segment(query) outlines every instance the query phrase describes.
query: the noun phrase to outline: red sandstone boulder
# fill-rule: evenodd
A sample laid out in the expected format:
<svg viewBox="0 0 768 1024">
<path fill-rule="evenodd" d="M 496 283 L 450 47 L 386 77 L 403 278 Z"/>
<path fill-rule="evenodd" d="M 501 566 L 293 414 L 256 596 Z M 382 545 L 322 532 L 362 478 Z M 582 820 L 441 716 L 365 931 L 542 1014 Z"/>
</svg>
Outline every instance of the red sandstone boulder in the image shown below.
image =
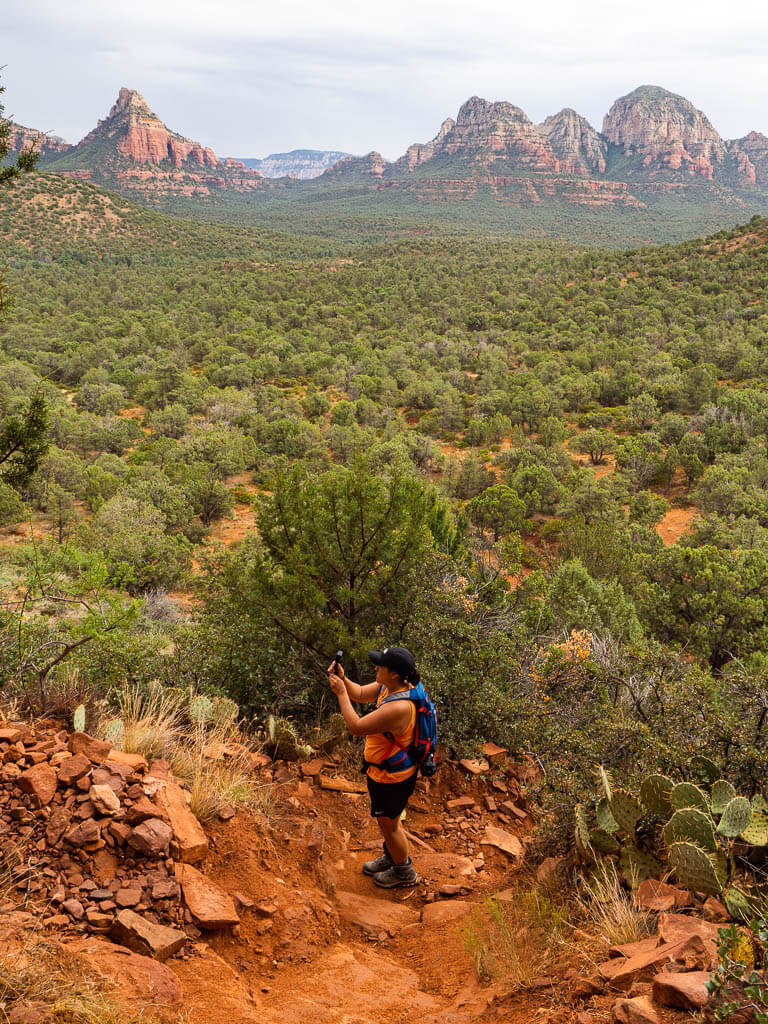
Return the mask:
<svg viewBox="0 0 768 1024">
<path fill-rule="evenodd" d="M 196 863 L 204 858 L 208 849 L 208 840 L 198 820 L 189 808 L 184 791 L 176 783 L 167 782 L 159 788 L 156 795 L 156 801 L 172 829 L 173 837 L 171 852 L 176 859 L 186 863 Z"/>
<path fill-rule="evenodd" d="M 24 792 L 30 794 L 38 806 L 47 806 L 51 801 L 56 791 L 57 785 L 57 775 L 54 769 L 45 761 L 35 765 L 22 773 L 18 780 L 18 786 Z"/>
<path fill-rule="evenodd" d="M 59 783 L 66 787 L 73 785 L 79 780 L 87 775 L 91 769 L 91 762 L 83 753 L 68 757 L 60 762 L 58 766 L 58 779 Z"/>
<path fill-rule="evenodd" d="M 118 913 L 112 926 L 110 934 L 115 941 L 138 953 L 151 956 L 160 961 L 167 959 L 182 948 L 186 941 L 186 935 L 176 929 L 154 924 L 133 911 L 126 909 Z"/>
<path fill-rule="evenodd" d="M 693 971 L 681 973 L 672 973 L 662 972 L 653 979 L 653 999 L 661 1005 L 680 1009 L 693 1011 L 702 1009 L 709 1000 L 709 993 L 705 985 L 712 978 L 711 971 Z"/>
<path fill-rule="evenodd" d="M 164 856 L 168 851 L 173 834 L 170 826 L 165 822 L 157 818 L 145 820 L 134 828 L 129 834 L 127 838 L 128 845 L 138 852 L 150 856 Z"/>
<path fill-rule="evenodd" d="M 204 875 L 188 864 L 176 864 L 175 869 L 176 877 L 181 886 L 185 903 L 200 928 L 207 930 L 215 930 L 236 925 L 240 920 L 233 899 Z"/>
<path fill-rule="evenodd" d="M 659 1024 L 659 1018 L 650 1001 L 643 996 L 632 998 L 619 998 L 614 1004 L 612 1009 L 613 1019 L 617 1024 Z"/>
<path fill-rule="evenodd" d="M 68 745 L 70 751 L 74 754 L 82 754 L 95 764 L 100 764 L 106 760 L 112 749 L 110 744 L 93 737 L 88 734 L 75 732 L 71 735 Z"/>
</svg>

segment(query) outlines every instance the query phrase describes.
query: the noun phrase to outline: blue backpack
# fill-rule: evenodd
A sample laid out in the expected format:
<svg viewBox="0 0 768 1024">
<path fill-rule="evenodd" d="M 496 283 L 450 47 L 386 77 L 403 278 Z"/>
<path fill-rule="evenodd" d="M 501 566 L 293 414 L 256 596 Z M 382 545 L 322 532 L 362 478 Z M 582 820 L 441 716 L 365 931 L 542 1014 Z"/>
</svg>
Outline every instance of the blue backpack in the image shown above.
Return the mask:
<svg viewBox="0 0 768 1024">
<path fill-rule="evenodd" d="M 392 701 L 407 699 L 414 703 L 416 711 L 412 742 L 407 748 L 402 748 L 383 761 L 373 766 L 389 772 L 398 772 L 416 765 L 423 776 L 429 777 L 435 774 L 437 767 L 435 757 L 437 738 L 437 721 L 436 710 L 421 681 L 406 693 L 400 692 L 384 698 L 379 706 Z M 388 732 L 383 734 L 394 744 L 395 740 L 392 733 Z M 369 762 L 363 764 L 363 770 L 367 769 Z"/>
</svg>

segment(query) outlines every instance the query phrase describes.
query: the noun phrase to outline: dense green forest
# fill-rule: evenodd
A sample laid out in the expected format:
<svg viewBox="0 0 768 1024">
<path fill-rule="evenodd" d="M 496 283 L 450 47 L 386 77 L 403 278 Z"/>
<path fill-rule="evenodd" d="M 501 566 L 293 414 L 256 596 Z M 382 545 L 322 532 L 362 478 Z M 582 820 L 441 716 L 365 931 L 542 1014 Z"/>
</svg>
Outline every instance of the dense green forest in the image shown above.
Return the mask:
<svg viewBox="0 0 768 1024">
<path fill-rule="evenodd" d="M 439 710 L 443 740 L 464 751 L 490 738 L 540 759 L 550 803 L 565 806 L 593 790 L 593 763 L 605 763 L 622 780 L 655 768 L 679 772 L 694 749 L 705 749 L 749 793 L 766 770 L 768 545 L 768 220 L 700 240 L 652 249 L 610 251 L 462 233 L 438 236 L 306 232 L 300 236 L 248 227 L 189 221 L 145 210 L 89 185 L 36 174 L 1 197 L 0 247 L 11 304 L 0 323 L 0 411 L 4 435 L 16 436 L 41 398 L 47 410 L 46 444 L 21 467 L 18 452 L 0 462 L 1 668 L 17 698 L 41 709 L 63 709 L 82 699 L 107 698 L 125 679 L 144 686 L 154 680 L 236 698 L 244 715 L 286 714 L 308 729 L 331 710 L 324 667 L 339 645 L 349 652 L 348 671 L 365 677 L 367 648 L 401 640 L 414 650 Z"/>
</svg>

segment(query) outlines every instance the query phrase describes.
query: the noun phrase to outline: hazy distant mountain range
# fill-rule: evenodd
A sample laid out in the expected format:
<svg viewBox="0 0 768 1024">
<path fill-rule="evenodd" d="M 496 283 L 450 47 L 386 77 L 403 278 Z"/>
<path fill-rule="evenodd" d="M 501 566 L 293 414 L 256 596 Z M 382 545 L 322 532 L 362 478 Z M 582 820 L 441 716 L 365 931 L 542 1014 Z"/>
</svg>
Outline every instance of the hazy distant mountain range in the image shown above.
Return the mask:
<svg viewBox="0 0 768 1024">
<path fill-rule="evenodd" d="M 455 119 L 447 118 L 432 141 L 411 145 L 402 157 L 389 163 L 377 151 L 358 158 L 334 151 L 297 150 L 256 160 L 219 159 L 210 148 L 172 132 L 149 108 L 141 94 L 124 88 L 106 118 L 74 147 L 52 136 L 41 137 L 41 169 L 74 176 L 150 201 L 157 196 L 205 198 L 252 194 L 262 203 L 288 189 L 286 195 L 311 197 L 353 195 L 358 206 L 367 195 L 380 206 L 394 202 L 471 203 L 474 199 L 522 207 L 553 206 L 646 210 L 661 202 L 687 204 L 742 219 L 751 213 L 768 212 L 768 137 L 755 131 L 739 139 L 723 140 L 704 114 L 683 97 L 654 86 L 641 86 L 613 103 L 599 131 L 573 109 L 566 108 L 537 125 L 518 106 L 472 97 L 463 104 Z M 16 147 L 29 144 L 34 132 L 17 126 Z M 300 180 L 286 183 L 286 175 Z"/>
<path fill-rule="evenodd" d="M 272 178 L 291 177 L 301 180 L 307 180 L 317 177 L 334 164 L 351 156 L 347 152 L 304 149 L 297 149 L 286 153 L 271 154 L 264 158 L 241 158 L 241 162 L 247 167 L 256 170 L 265 177 Z"/>
</svg>

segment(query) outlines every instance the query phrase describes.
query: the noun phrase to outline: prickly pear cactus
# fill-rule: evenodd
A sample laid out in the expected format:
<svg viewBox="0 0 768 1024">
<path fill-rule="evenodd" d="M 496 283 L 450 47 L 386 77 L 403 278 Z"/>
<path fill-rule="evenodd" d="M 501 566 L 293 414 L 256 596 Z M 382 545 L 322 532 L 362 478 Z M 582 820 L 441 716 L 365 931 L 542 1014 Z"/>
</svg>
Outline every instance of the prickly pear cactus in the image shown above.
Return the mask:
<svg viewBox="0 0 768 1024">
<path fill-rule="evenodd" d="M 730 801 L 734 799 L 737 795 L 735 788 L 727 780 L 719 779 L 713 785 L 711 791 L 711 806 L 713 814 L 721 815 Z"/>
<path fill-rule="evenodd" d="M 597 827 L 590 832 L 589 837 L 591 845 L 596 851 L 606 854 L 616 854 L 619 850 L 619 844 L 612 834 L 601 827 Z"/>
<path fill-rule="evenodd" d="M 603 790 L 604 798 L 609 801 L 611 800 L 613 787 L 611 778 L 605 767 L 599 764 L 598 771 L 599 779 Z"/>
<path fill-rule="evenodd" d="M 596 815 L 598 827 L 611 834 L 619 830 L 619 826 L 612 814 L 608 798 L 602 798 L 597 802 L 596 809 Z"/>
<path fill-rule="evenodd" d="M 203 695 L 199 695 L 191 698 L 187 711 L 188 717 L 193 724 L 200 727 L 206 726 L 210 723 L 213 710 L 213 703 L 211 699 Z"/>
<path fill-rule="evenodd" d="M 637 799 L 631 792 L 621 789 L 614 789 L 610 803 L 610 810 L 620 830 L 630 837 L 634 837 L 637 822 L 643 815 L 643 807 Z"/>
<path fill-rule="evenodd" d="M 237 703 L 229 698 L 221 697 L 215 697 L 212 701 L 212 707 L 210 717 L 210 724 L 217 727 L 227 727 L 232 725 L 238 717 L 239 711 L 239 707 Z"/>
<path fill-rule="evenodd" d="M 670 800 L 670 795 L 675 785 L 673 780 L 661 774 L 652 774 L 644 779 L 640 788 L 640 799 L 643 805 L 650 813 L 662 818 L 668 818 L 672 813 L 672 808 Z"/>
<path fill-rule="evenodd" d="M 676 810 L 693 807 L 697 808 L 705 813 L 709 813 L 709 803 L 705 793 L 698 787 L 690 783 L 683 782 L 675 785 L 670 794 L 670 799 L 672 806 Z"/>
<path fill-rule="evenodd" d="M 707 852 L 715 852 L 718 848 L 713 823 L 711 817 L 696 808 L 683 808 L 674 813 L 663 830 L 663 837 L 668 846 L 676 842 L 690 842 Z"/>
<path fill-rule="evenodd" d="M 749 800 L 740 796 L 736 796 L 726 806 L 717 829 L 720 834 L 728 838 L 736 838 L 749 826 L 752 815 L 752 808 Z"/>
<path fill-rule="evenodd" d="M 732 918 L 748 923 L 752 916 L 752 906 L 746 894 L 737 888 L 731 887 L 724 893 L 724 902 L 728 911 Z"/>
<path fill-rule="evenodd" d="M 291 723 L 284 719 L 277 719 L 271 715 L 268 720 L 268 732 L 269 744 L 273 758 L 288 761 L 296 761 L 305 759 L 311 756 L 313 748 L 299 744 L 297 736 Z"/>
<path fill-rule="evenodd" d="M 715 867 L 706 852 L 691 843 L 685 842 L 679 842 L 669 845 L 669 863 L 679 884 L 686 889 L 708 895 L 718 895 L 722 890 L 722 885 L 718 878 Z"/>
<path fill-rule="evenodd" d="M 73 715 L 73 727 L 75 732 L 85 732 L 86 716 L 86 709 L 84 704 L 80 704 L 76 709 Z"/>
<path fill-rule="evenodd" d="M 760 846 L 768 846 L 768 805 L 761 795 L 757 795 L 752 801 L 751 810 L 751 817 L 749 823 L 741 833 L 740 838 L 751 845 Z"/>
<path fill-rule="evenodd" d="M 119 717 L 109 721 L 104 728 L 104 739 L 111 744 L 113 748 L 120 749 L 125 735 L 125 729 L 123 721 Z"/>
<path fill-rule="evenodd" d="M 625 844 L 621 849 L 619 856 L 619 865 L 624 878 L 631 887 L 635 888 L 645 880 L 658 879 L 663 870 L 661 863 L 651 855 L 630 844 Z"/>
<path fill-rule="evenodd" d="M 713 853 L 708 853 L 708 856 L 715 870 L 716 875 L 721 887 L 725 887 L 728 881 L 729 873 L 729 868 L 728 859 L 723 851 L 719 849 Z"/>
<path fill-rule="evenodd" d="M 582 804 L 577 804 L 574 809 L 575 827 L 575 841 L 578 849 L 582 856 L 588 858 L 591 856 L 590 847 L 590 838 L 587 814 L 586 809 Z"/>
<path fill-rule="evenodd" d="M 690 770 L 693 776 L 697 779 L 704 785 L 708 787 L 720 778 L 720 770 L 716 764 L 709 758 L 700 754 L 696 754 L 690 761 Z"/>
</svg>

